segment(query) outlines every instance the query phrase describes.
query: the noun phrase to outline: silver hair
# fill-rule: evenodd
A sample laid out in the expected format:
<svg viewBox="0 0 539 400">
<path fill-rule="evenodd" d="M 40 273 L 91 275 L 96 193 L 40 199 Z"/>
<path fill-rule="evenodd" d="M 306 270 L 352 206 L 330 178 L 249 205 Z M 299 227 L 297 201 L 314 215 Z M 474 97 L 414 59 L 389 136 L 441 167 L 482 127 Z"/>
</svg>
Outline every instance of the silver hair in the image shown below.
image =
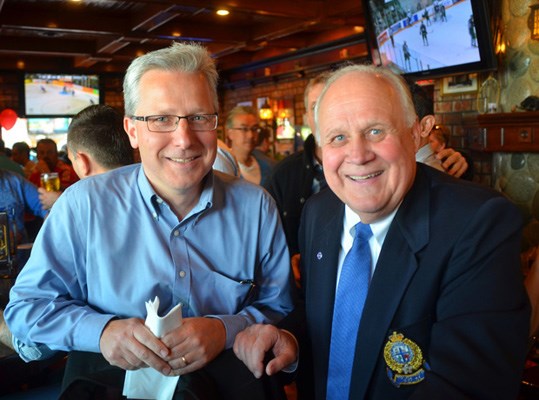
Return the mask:
<svg viewBox="0 0 539 400">
<path fill-rule="evenodd" d="M 247 106 L 237 106 L 230 110 L 227 116 L 226 123 L 226 127 L 228 128 L 232 128 L 234 124 L 234 120 L 236 116 L 241 115 L 251 115 L 257 118 L 258 120 L 258 116 L 256 111 L 253 107 Z"/>
<path fill-rule="evenodd" d="M 328 79 L 320 95 L 315 107 L 315 136 L 316 140 L 320 145 L 319 118 L 319 106 L 328 89 L 339 79 L 348 73 L 357 72 L 365 73 L 385 80 L 394 87 L 399 95 L 404 114 L 407 127 L 412 127 L 417 118 L 416 112 L 408 84 L 402 77 L 389 69 L 384 67 L 379 67 L 372 65 L 367 65 L 353 64 L 344 67 L 335 71 Z"/>
<path fill-rule="evenodd" d="M 139 86 L 142 76 L 147 72 L 151 70 L 176 71 L 190 73 L 201 72 L 205 77 L 209 84 L 214 100 L 215 111 L 218 112 L 218 102 L 217 89 L 218 75 L 214 61 L 211 57 L 207 49 L 201 45 L 194 43 L 182 43 L 174 42 L 171 46 L 148 53 L 133 60 L 126 72 L 123 83 L 125 115 L 130 116 L 134 115 L 139 101 Z"/>
</svg>

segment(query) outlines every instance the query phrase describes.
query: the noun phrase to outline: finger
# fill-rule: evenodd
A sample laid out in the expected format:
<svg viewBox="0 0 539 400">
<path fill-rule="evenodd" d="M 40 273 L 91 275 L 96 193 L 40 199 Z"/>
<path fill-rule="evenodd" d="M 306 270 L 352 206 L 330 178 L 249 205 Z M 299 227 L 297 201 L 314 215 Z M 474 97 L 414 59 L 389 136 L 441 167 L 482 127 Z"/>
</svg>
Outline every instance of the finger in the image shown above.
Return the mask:
<svg viewBox="0 0 539 400">
<path fill-rule="evenodd" d="M 151 333 L 151 332 L 145 325 L 139 329 L 135 329 L 133 333 L 136 340 L 141 343 L 148 348 L 154 353 L 159 356 L 165 358 L 170 354 L 170 350 L 164 343 Z"/>
<path fill-rule="evenodd" d="M 135 338 L 139 343 L 135 342 L 134 347 L 130 349 L 143 365 L 149 366 L 166 375 L 170 374 L 171 368 L 167 362 L 163 359 L 169 354 L 169 350 L 148 330 L 146 333 L 143 329 L 138 329 L 133 332 Z"/>
<path fill-rule="evenodd" d="M 233 348 L 235 355 L 236 353 L 237 358 L 241 360 L 253 374 L 256 378 L 260 378 L 263 374 L 264 368 L 263 362 L 265 354 L 265 349 L 262 347 L 257 347 L 256 341 L 248 340 L 246 339 L 238 341 L 238 338 L 237 338 Z"/>
<path fill-rule="evenodd" d="M 193 359 L 193 353 L 189 353 L 176 360 L 171 361 L 169 364 L 172 367 L 170 375 L 174 376 L 183 375 L 194 372 L 204 367 L 206 364 L 205 362 L 199 359 Z"/>
<path fill-rule="evenodd" d="M 270 375 L 274 374 L 293 363 L 297 360 L 298 346 L 296 339 L 289 332 L 282 330 L 280 333 L 279 338 L 273 349 L 274 357 L 273 359 L 269 361 L 266 367 L 266 373 Z"/>
<path fill-rule="evenodd" d="M 288 355 L 283 355 L 276 357 L 269 361 L 266 367 L 266 374 L 269 376 L 273 375 L 277 373 L 291 364 L 295 361 L 295 356 Z"/>
</svg>

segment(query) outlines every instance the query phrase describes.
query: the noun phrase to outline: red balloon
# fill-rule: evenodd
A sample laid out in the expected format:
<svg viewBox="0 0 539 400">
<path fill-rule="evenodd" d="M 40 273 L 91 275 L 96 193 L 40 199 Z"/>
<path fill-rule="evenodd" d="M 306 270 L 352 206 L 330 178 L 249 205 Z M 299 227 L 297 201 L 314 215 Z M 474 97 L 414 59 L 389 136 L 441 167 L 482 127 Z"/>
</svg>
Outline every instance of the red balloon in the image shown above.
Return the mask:
<svg viewBox="0 0 539 400">
<path fill-rule="evenodd" d="M 0 125 L 3 127 L 7 130 L 9 130 L 14 126 L 16 122 L 18 117 L 15 111 L 11 109 L 4 109 L 0 114 Z"/>
</svg>

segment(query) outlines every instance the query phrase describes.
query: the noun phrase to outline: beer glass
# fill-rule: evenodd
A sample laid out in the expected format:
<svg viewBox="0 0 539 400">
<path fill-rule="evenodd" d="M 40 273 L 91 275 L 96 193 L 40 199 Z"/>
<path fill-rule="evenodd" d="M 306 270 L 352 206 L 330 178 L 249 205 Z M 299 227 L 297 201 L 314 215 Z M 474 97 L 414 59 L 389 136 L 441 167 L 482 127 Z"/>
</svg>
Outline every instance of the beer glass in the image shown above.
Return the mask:
<svg viewBox="0 0 539 400">
<path fill-rule="evenodd" d="M 54 172 L 49 172 L 51 173 L 42 173 L 41 176 L 41 186 L 47 191 L 59 191 L 60 189 L 60 179 L 58 173 Z"/>
</svg>

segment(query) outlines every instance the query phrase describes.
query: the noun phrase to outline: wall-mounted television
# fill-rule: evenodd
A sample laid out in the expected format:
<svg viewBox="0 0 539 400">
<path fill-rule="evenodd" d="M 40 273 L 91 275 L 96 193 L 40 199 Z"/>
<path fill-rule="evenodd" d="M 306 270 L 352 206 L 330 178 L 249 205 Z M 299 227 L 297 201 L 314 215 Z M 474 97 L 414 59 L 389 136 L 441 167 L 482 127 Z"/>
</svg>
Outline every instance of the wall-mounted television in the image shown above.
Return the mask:
<svg viewBox="0 0 539 400">
<path fill-rule="evenodd" d="M 496 69 L 496 60 L 493 48 L 493 39 L 490 32 L 489 17 L 486 0 L 362 0 L 368 23 L 368 39 L 374 64 L 387 66 L 399 73 L 417 79 L 491 70 Z"/>
<path fill-rule="evenodd" d="M 24 106 L 24 115 L 27 117 L 71 117 L 90 105 L 100 103 L 100 84 L 98 75 L 37 73 L 24 73 L 24 80 L 23 96 Z"/>
</svg>

